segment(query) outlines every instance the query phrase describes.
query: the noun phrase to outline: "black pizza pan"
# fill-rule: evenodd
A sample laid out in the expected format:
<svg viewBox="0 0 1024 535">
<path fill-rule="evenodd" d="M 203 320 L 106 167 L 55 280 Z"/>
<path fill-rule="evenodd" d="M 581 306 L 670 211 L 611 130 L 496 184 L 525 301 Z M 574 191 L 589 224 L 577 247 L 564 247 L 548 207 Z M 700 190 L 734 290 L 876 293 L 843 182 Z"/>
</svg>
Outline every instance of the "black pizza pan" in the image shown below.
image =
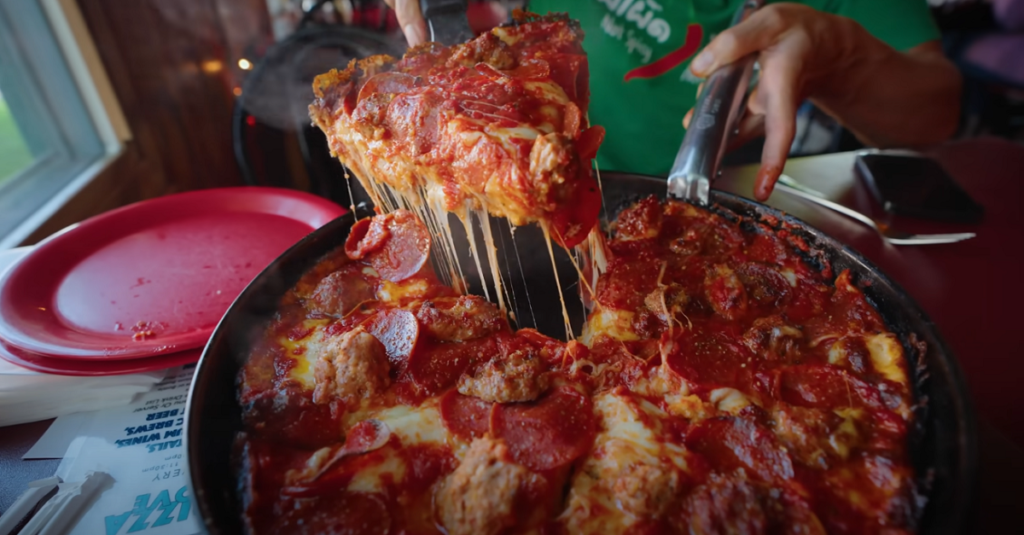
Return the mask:
<svg viewBox="0 0 1024 535">
<path fill-rule="evenodd" d="M 957 361 L 934 324 L 906 292 L 861 255 L 804 222 L 759 203 L 728 193 L 713 191 L 712 210 L 743 224 L 758 222 L 786 232 L 806 243 L 805 260 L 818 267 L 830 265 L 835 275 L 849 268 L 854 280 L 904 345 L 919 407 L 910 438 L 910 450 L 925 501 L 919 524 L 921 534 L 952 534 L 964 531 L 971 508 L 977 468 L 976 425 L 968 391 Z M 185 443 L 193 496 L 204 525 L 210 534 L 242 533 L 237 479 L 231 467 L 232 442 L 242 429 L 241 410 L 236 397 L 236 379 L 253 344 L 275 312 L 282 296 L 325 254 L 343 245 L 357 214 L 348 213 L 312 233 L 277 258 L 246 287 L 221 320 L 206 347 L 195 372 L 187 408 Z M 521 227 L 502 236 L 498 245 L 505 285 L 516 298 L 510 305 L 518 325 L 536 328 L 554 337 L 566 337 L 558 296 L 561 287 L 576 332 L 585 315 L 576 298 L 577 273 L 568 256 L 556 249 L 555 262 L 560 284 L 556 284 L 544 239 L 536 227 Z M 605 222 L 611 220 L 619 210 L 648 195 L 665 196 L 665 179 L 634 175 L 606 173 L 602 177 Z M 924 343 L 925 351 L 919 354 L 915 341 Z M 481 291 L 481 283 L 471 284 L 471 290 Z M 504 223 L 492 220 L 492 229 Z"/>
</svg>

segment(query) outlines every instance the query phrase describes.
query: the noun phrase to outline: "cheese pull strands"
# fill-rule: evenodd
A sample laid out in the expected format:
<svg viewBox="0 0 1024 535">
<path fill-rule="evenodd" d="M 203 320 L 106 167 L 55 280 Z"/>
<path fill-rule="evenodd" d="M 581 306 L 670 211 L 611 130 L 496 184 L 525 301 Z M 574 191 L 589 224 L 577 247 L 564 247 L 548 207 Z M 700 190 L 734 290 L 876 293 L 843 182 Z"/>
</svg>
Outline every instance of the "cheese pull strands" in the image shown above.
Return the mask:
<svg viewBox="0 0 1024 535">
<path fill-rule="evenodd" d="M 343 166 L 343 172 L 349 196 L 350 204 L 350 209 L 352 214 L 356 214 L 356 210 L 355 199 L 352 188 L 351 184 L 350 175 L 348 168 Z"/>
<path fill-rule="evenodd" d="M 412 48 L 401 59 L 378 54 L 318 76 L 313 85 L 314 100 L 309 109 L 313 122 L 326 134 L 331 151 L 361 182 L 383 214 L 406 208 L 420 216 L 436 244 L 433 261 L 439 279 L 465 294 L 477 281 L 466 281 L 470 261 L 478 273 L 480 291 L 516 321 L 536 320 L 529 283 L 517 251 L 509 255 L 503 227 L 489 222 L 488 215 L 505 218 L 513 225 L 543 224 L 551 238 L 568 251 L 585 240 L 601 214 L 601 185 L 593 162 L 605 131 L 587 120 L 589 69 L 578 22 L 558 14 L 540 16 L 517 11 L 514 24 L 496 28 L 465 43 L 447 47 L 436 44 Z M 447 213 L 456 213 L 466 229 L 468 256 L 448 226 Z M 519 268 L 525 290 L 518 292 L 514 268 Z M 477 241 L 474 224 L 482 227 L 482 242 Z M 519 299 L 526 293 L 528 302 L 520 309 Z M 583 287 L 593 287 L 592 281 L 583 279 Z"/>
<path fill-rule="evenodd" d="M 475 213 L 476 218 L 482 225 L 485 249 L 490 267 L 492 280 L 495 287 L 499 308 L 504 311 L 509 312 L 505 303 L 505 289 L 507 286 L 502 284 L 503 280 L 499 268 L 497 258 L 497 251 L 495 247 L 493 234 L 490 223 L 490 219 L 487 213 L 478 209 Z"/>
<path fill-rule="evenodd" d="M 510 317 L 517 328 L 530 327 L 536 328 L 536 321 L 532 309 L 532 304 L 528 303 L 530 306 L 530 315 L 533 320 L 533 324 L 529 325 L 521 325 L 518 317 L 519 307 L 514 285 L 515 281 L 512 271 L 513 266 L 508 256 L 508 248 L 505 237 L 504 229 L 500 228 L 496 232 L 501 245 L 501 251 L 505 269 L 502 274 L 508 274 L 509 283 L 503 285 L 508 291 L 507 296 L 512 304 L 512 308 L 509 312 Z M 505 221 L 511 238 L 514 244 L 513 228 L 506 218 Z M 521 262 L 517 262 L 518 265 L 521 271 Z M 529 298 L 529 293 L 527 289 L 526 294 L 528 300 Z"/>
<path fill-rule="evenodd" d="M 496 302 L 501 310 L 508 315 L 519 328 L 538 326 L 530 283 L 526 274 L 515 237 L 516 226 L 506 219 L 506 226 L 493 226 L 486 209 L 477 208 L 468 199 L 459 211 L 453 213 L 462 224 L 466 240 L 466 251 L 475 271 L 480 290 L 488 301 Z M 372 180 L 367 182 L 372 200 L 384 214 L 406 209 L 416 215 L 426 227 L 431 238 L 432 258 L 441 280 L 461 294 L 469 294 L 470 284 L 465 275 L 474 271 L 463 265 L 467 255 L 461 254 L 449 220 L 449 211 L 445 209 L 443 198 L 426 187 L 420 187 L 412 194 L 397 190 L 382 182 Z M 606 267 L 604 243 L 595 229 L 587 239 L 566 252 L 583 288 L 579 296 L 584 311 L 589 310 L 592 303 L 596 278 Z M 552 242 L 559 237 L 551 235 L 557 231 L 548 225 L 541 225 L 556 286 L 567 340 L 574 340 L 574 334 L 563 290 L 571 287 L 563 288 Z M 512 278 L 517 269 L 526 298 L 526 311 L 530 316 L 518 317 L 519 305 Z M 506 228 L 511 242 L 511 255 L 504 235 Z M 353 228 L 365 234 L 366 229 L 358 224 Z M 485 205 L 487 200 L 479 197 L 478 204 Z M 482 244 L 478 241 L 477 228 L 482 238 Z M 520 321 L 531 321 L 528 326 Z M 497 253 L 501 244 L 501 255 Z"/>
<path fill-rule="evenodd" d="M 452 286 L 456 291 L 462 294 L 469 293 L 464 271 L 456 253 L 456 249 L 451 227 L 449 215 L 443 208 L 443 201 L 426 195 L 427 207 L 427 212 L 433 215 L 437 225 L 437 229 L 442 238 L 439 242 L 439 246 L 451 273 L 451 278 L 458 283 Z"/>
<path fill-rule="evenodd" d="M 544 233 L 545 241 L 551 262 L 552 270 L 555 277 L 556 285 L 558 291 L 561 310 L 566 332 L 566 341 L 571 341 L 575 339 L 568 312 L 565 303 L 565 295 L 563 290 L 555 261 L 555 257 L 551 243 L 551 238 L 549 230 L 546 225 L 542 225 L 542 229 Z"/>
<path fill-rule="evenodd" d="M 472 259 L 476 267 L 476 271 L 478 275 L 486 300 L 491 301 L 490 293 L 484 275 L 479 253 L 476 244 L 474 229 L 470 218 L 472 213 L 467 201 L 466 211 L 458 216 L 466 233 Z"/>
<path fill-rule="evenodd" d="M 534 311 L 530 294 L 522 264 L 517 243 L 515 237 L 515 229 L 516 227 L 506 220 L 509 228 L 511 240 L 514 250 L 516 260 L 524 287 L 524 293 L 526 297 L 533 328 L 537 328 L 537 322 L 536 315 Z"/>
</svg>

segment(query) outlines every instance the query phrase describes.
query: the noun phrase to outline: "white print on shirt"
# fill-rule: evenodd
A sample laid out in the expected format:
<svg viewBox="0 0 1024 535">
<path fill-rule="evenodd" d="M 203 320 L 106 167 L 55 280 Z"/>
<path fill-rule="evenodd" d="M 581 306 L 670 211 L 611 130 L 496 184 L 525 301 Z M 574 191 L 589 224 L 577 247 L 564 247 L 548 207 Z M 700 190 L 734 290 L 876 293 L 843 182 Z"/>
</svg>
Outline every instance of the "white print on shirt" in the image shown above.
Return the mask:
<svg viewBox="0 0 1024 535">
<path fill-rule="evenodd" d="M 643 63 L 647 63 L 651 61 L 653 51 L 650 46 L 643 42 L 642 35 L 632 29 L 626 30 L 624 26 L 617 23 L 610 12 L 604 16 L 601 23 L 601 27 L 604 32 L 611 37 L 620 41 L 625 37 L 625 46 L 629 54 L 638 54 L 642 59 Z"/>
<path fill-rule="evenodd" d="M 654 0 L 596 0 L 600 3 L 605 5 L 610 11 L 602 22 L 602 28 L 605 28 L 606 21 L 613 23 L 619 22 L 615 19 L 623 19 L 634 24 L 640 31 L 645 31 L 647 35 L 663 44 L 671 37 L 671 26 L 663 19 L 655 16 L 663 11 L 663 7 Z M 611 36 L 621 40 L 622 36 L 621 29 L 619 35 L 614 35 L 606 28 L 605 32 Z M 638 32 L 637 36 L 644 35 Z M 614 15 L 614 19 L 609 18 Z"/>
<path fill-rule="evenodd" d="M 650 62 L 653 51 L 649 46 L 641 41 L 633 30 L 629 30 L 625 33 L 627 34 L 626 47 L 630 54 L 637 53 L 643 58 L 644 63 Z"/>
</svg>

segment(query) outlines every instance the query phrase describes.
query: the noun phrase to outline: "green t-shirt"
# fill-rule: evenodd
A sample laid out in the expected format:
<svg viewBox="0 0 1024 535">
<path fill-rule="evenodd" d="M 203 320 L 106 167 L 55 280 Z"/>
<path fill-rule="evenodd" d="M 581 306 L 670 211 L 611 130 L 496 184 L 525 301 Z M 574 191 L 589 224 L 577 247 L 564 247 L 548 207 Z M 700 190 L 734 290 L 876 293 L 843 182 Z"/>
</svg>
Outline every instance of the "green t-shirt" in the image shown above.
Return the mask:
<svg viewBox="0 0 1024 535">
<path fill-rule="evenodd" d="M 698 81 L 688 70 L 689 62 L 712 37 L 726 28 L 741 0 L 532 0 L 527 7 L 536 13 L 565 12 L 579 20 L 585 33 L 584 48 L 589 54 L 591 99 L 589 117 L 592 124 L 604 126 L 608 133 L 597 157 L 600 169 L 664 176 L 668 173 L 684 134 L 682 118 L 694 103 Z M 898 50 L 904 50 L 940 37 L 925 0 L 808 0 L 801 2 L 822 11 L 854 18 L 873 35 Z"/>
</svg>

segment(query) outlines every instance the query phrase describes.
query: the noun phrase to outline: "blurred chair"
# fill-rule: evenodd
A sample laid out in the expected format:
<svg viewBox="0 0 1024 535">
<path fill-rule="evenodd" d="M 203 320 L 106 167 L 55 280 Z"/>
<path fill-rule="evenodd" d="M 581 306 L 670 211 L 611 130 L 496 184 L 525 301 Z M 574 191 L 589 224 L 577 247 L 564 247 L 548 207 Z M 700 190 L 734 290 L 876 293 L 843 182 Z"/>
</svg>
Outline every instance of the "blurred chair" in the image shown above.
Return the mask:
<svg viewBox="0 0 1024 535">
<path fill-rule="evenodd" d="M 316 13 L 326 5 L 335 5 L 325 0 L 318 0 L 304 15 L 295 32 L 270 48 L 264 57 L 257 62 L 243 83 L 235 105 L 232 124 L 235 157 L 246 184 L 296 188 L 309 191 L 344 205 L 350 204 L 343 166 L 330 155 L 325 135 L 311 123 L 307 108 L 314 98 L 311 86 L 315 77 L 334 68 L 343 69 L 351 60 L 377 54 L 401 55 L 406 47 L 401 36 L 382 32 L 387 20 L 385 15 L 379 15 L 380 27 L 377 31 L 359 27 L 320 22 Z"/>
</svg>

